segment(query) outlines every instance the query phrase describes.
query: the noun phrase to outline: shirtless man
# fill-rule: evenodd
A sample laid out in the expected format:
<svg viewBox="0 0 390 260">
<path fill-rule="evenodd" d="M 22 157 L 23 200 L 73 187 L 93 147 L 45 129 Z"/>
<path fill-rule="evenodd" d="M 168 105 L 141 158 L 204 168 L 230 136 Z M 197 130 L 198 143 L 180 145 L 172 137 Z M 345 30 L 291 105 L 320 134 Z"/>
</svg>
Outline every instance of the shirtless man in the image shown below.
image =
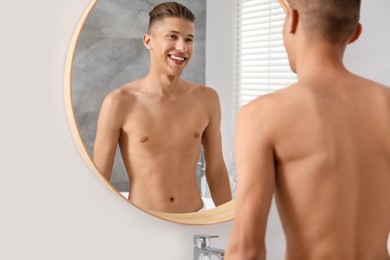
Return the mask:
<svg viewBox="0 0 390 260">
<path fill-rule="evenodd" d="M 192 56 L 194 39 L 194 16 L 190 10 L 178 3 L 171 2 L 158 5 L 150 12 L 149 29 L 143 40 L 145 46 L 150 51 L 150 71 L 145 77 L 130 83 L 108 94 L 103 102 L 99 116 L 95 143 L 93 160 L 101 174 L 109 181 L 112 170 L 116 145 L 119 144 L 130 182 L 129 201 L 140 207 L 157 211 L 173 213 L 181 213 L 194 212 L 202 208 L 203 204 L 196 178 L 196 169 L 202 144 L 206 163 L 206 177 L 214 203 L 218 206 L 231 200 L 231 191 L 226 167 L 222 155 L 220 130 L 221 114 L 218 95 L 213 89 L 180 79 L 180 75 Z"/>
<path fill-rule="evenodd" d="M 284 90 L 260 97 L 242 109 L 237 122 L 236 157 L 239 177 L 235 221 L 226 254 L 225 260 L 265 259 L 266 254 L 265 241 L 266 224 L 270 206 L 274 194 L 286 239 L 286 260 L 357 260 L 362 259 L 389 260 L 389 255 L 386 245 L 390 228 L 390 88 L 350 73 L 344 66 L 342 60 L 346 46 L 357 39 L 362 28 L 359 22 L 360 0 L 290 0 L 290 7 L 284 23 L 283 36 L 291 68 L 298 76 L 298 82 Z"/>
</svg>

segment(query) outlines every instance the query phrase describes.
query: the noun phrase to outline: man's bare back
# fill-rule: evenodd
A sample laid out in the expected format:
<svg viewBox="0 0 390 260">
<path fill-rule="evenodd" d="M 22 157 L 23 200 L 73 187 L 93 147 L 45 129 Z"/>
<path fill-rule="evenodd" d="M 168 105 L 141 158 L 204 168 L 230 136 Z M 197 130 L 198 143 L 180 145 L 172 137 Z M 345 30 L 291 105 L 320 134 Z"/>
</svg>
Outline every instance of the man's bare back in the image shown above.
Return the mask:
<svg viewBox="0 0 390 260">
<path fill-rule="evenodd" d="M 342 60 L 346 46 L 358 38 L 362 28 L 358 21 L 360 6 L 358 1 L 342 1 L 330 0 L 325 7 L 321 0 L 291 0 L 283 30 L 284 41 L 292 71 L 297 73 L 298 83 L 280 91 L 259 98 L 242 108 L 238 118 L 236 134 L 236 158 L 239 177 L 236 204 L 235 222 L 225 259 L 229 260 L 266 259 L 265 236 L 269 209 L 274 195 L 286 239 L 286 260 L 320 260 L 324 259 L 341 260 L 390 260 L 387 245 L 390 227 L 390 88 L 352 74 L 345 67 Z M 329 24 L 338 26 L 338 32 Z"/>
<path fill-rule="evenodd" d="M 317 82 L 302 82 L 292 87 L 269 96 L 264 102 L 283 104 L 272 108 L 275 118 L 274 127 L 281 130 L 274 135 L 276 164 L 275 198 L 287 239 L 287 259 L 389 259 L 386 244 L 390 228 L 390 89 L 357 77 L 350 75 L 343 77 L 344 81 L 331 82 L 338 85 L 329 88 L 329 81 Z M 379 218 L 376 216 L 389 216 Z"/>
<path fill-rule="evenodd" d="M 259 245 L 249 246 L 256 241 L 262 231 L 253 229 L 259 221 L 263 226 L 273 191 L 286 238 L 286 260 L 322 259 L 343 260 L 370 259 L 388 260 L 387 244 L 390 228 L 390 89 L 353 75 L 339 77 L 340 81 L 335 82 L 325 79 L 321 82 L 307 80 L 281 91 L 260 98 L 245 107 L 239 123 L 244 128 L 250 126 L 258 130 L 237 130 L 239 136 L 251 136 L 247 142 L 262 143 L 270 153 L 256 153 L 244 143 L 238 146 L 238 156 L 246 157 L 246 161 L 258 161 L 259 166 L 237 165 L 246 172 L 257 167 L 257 176 L 247 176 L 244 180 L 242 197 L 237 196 L 238 204 L 241 199 L 247 202 L 239 208 L 240 223 L 251 223 L 253 242 L 248 242 L 248 251 Z M 262 172 L 275 172 L 275 176 L 263 176 Z M 263 158 L 265 154 L 273 156 L 272 164 L 267 157 Z M 232 246 L 231 252 L 238 249 Z M 243 147 L 248 150 L 239 152 Z"/>
</svg>

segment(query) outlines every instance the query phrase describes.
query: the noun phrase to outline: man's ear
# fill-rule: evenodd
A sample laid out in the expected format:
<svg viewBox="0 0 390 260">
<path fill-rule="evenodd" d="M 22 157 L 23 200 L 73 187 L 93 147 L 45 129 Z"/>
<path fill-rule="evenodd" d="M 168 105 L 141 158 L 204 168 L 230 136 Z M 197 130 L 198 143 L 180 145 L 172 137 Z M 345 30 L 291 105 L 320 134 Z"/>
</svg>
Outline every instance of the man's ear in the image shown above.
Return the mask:
<svg viewBox="0 0 390 260">
<path fill-rule="evenodd" d="M 148 34 L 144 34 L 143 39 L 143 43 L 146 48 L 150 50 L 154 50 L 152 49 L 151 36 Z"/>
<path fill-rule="evenodd" d="M 350 39 L 349 38 L 348 44 L 350 44 L 354 42 L 359 38 L 361 34 L 363 29 L 362 28 L 362 24 L 360 23 L 359 22 L 356 28 L 354 33 Z"/>
<path fill-rule="evenodd" d="M 290 9 L 288 10 L 289 14 L 289 32 L 293 34 L 295 34 L 296 31 L 299 23 L 299 14 L 297 10 L 295 9 Z"/>
</svg>

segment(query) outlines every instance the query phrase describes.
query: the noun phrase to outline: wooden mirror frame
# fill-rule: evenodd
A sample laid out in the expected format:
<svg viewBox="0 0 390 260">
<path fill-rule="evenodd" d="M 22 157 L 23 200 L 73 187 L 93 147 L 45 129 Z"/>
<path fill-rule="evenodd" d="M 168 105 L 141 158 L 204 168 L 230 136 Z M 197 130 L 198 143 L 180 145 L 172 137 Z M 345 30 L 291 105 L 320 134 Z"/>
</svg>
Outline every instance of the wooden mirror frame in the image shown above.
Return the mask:
<svg viewBox="0 0 390 260">
<path fill-rule="evenodd" d="M 289 5 L 288 0 L 278 0 L 279 4 L 281 5 L 285 12 L 287 12 L 288 8 L 289 10 Z"/>
<path fill-rule="evenodd" d="M 75 141 L 76 145 L 84 160 L 95 175 L 112 191 L 118 196 L 143 211 L 161 219 L 176 223 L 194 225 L 207 225 L 225 222 L 233 219 L 234 213 L 234 200 L 228 202 L 215 208 L 206 211 L 190 213 L 167 213 L 154 211 L 142 208 L 130 202 L 115 189 L 113 185 L 102 176 L 94 164 L 90 155 L 82 140 L 79 129 L 77 125 L 72 98 L 72 74 L 74 55 L 81 31 L 86 21 L 98 0 L 92 0 L 81 17 L 74 31 L 68 50 L 64 75 L 64 90 L 65 108 L 68 121 L 72 135 Z"/>
</svg>

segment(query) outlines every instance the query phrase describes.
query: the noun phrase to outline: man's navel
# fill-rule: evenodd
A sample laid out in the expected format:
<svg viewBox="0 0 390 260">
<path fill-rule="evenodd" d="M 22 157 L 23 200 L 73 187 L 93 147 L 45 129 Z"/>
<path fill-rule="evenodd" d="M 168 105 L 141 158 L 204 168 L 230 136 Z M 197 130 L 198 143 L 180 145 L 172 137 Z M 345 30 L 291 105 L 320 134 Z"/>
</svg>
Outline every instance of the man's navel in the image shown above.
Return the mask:
<svg viewBox="0 0 390 260">
<path fill-rule="evenodd" d="M 139 140 L 143 143 L 147 142 L 149 139 L 149 137 L 147 136 L 145 136 L 143 137 Z"/>
</svg>

